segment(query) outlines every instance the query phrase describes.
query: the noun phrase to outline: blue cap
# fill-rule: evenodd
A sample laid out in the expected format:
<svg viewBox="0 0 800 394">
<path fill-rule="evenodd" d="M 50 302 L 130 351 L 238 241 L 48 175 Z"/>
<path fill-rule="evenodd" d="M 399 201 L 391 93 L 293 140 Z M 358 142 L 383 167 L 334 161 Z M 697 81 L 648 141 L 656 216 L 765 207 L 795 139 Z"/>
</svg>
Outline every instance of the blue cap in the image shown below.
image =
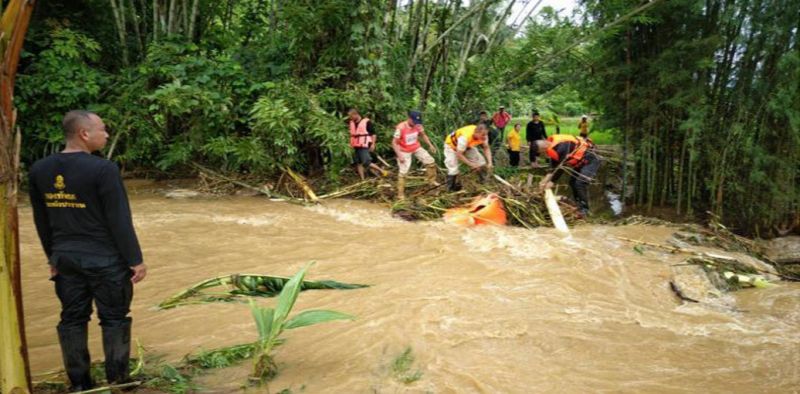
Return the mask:
<svg viewBox="0 0 800 394">
<path fill-rule="evenodd" d="M 409 118 L 411 118 L 415 124 L 423 124 L 422 116 L 421 112 L 417 111 L 409 111 L 408 114 Z"/>
</svg>

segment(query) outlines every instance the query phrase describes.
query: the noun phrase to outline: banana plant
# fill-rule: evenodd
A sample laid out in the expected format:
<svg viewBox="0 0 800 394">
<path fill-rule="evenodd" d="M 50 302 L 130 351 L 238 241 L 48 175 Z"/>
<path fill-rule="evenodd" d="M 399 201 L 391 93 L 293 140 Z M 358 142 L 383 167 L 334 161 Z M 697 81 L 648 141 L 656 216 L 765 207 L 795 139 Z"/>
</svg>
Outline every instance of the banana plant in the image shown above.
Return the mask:
<svg viewBox="0 0 800 394">
<path fill-rule="evenodd" d="M 275 376 L 277 372 L 277 367 L 271 355 L 273 348 L 282 341 L 280 337 L 284 330 L 293 329 L 336 320 L 353 320 L 355 317 L 340 312 L 327 310 L 305 310 L 288 319 L 301 288 L 301 284 L 311 263 L 292 277 L 279 294 L 276 308 L 263 307 L 259 306 L 251 299 L 250 306 L 257 328 L 259 336 L 251 379 L 261 382 L 268 380 Z"/>
</svg>

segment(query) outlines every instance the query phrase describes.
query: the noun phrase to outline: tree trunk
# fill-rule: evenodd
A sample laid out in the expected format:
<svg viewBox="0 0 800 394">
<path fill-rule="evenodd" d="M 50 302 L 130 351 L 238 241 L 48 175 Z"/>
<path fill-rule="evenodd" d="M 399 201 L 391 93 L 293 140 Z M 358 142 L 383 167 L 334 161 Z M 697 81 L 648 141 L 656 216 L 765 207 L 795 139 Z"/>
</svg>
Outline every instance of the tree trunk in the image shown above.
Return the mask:
<svg viewBox="0 0 800 394">
<path fill-rule="evenodd" d="M 436 70 L 438 64 L 440 59 L 443 55 L 443 47 L 441 47 L 437 54 L 431 62 L 429 67 L 423 87 L 421 95 L 420 104 L 420 110 L 424 111 L 426 106 L 430 90 Z"/>
<path fill-rule="evenodd" d="M 112 11 L 117 29 L 120 48 L 122 52 L 122 61 L 124 66 L 129 65 L 128 56 L 128 52 L 126 34 L 126 29 L 124 5 L 124 0 L 120 0 L 120 4 L 118 5 L 116 0 L 109 0 L 111 5 Z"/>
<path fill-rule="evenodd" d="M 511 0 L 505 10 L 498 18 L 492 28 L 492 30 L 489 35 L 488 40 L 486 52 L 488 53 L 494 46 L 498 32 L 500 31 L 502 26 L 505 26 L 505 23 L 512 10 L 512 8 L 516 2 L 516 0 Z"/>
<path fill-rule="evenodd" d="M 185 37 L 190 38 L 189 27 L 189 13 L 188 4 L 189 0 L 181 0 L 182 12 L 181 11 L 182 17 L 182 27 L 181 29 Z"/>
<path fill-rule="evenodd" d="M 198 16 L 199 6 L 199 0 L 194 0 L 193 2 L 190 20 L 189 21 L 189 27 L 187 35 L 190 41 L 194 41 L 195 35 L 195 31 L 196 21 Z"/>
<path fill-rule="evenodd" d="M 466 42 L 462 48 L 461 54 L 454 83 L 453 82 L 452 93 L 450 103 L 454 103 L 457 95 L 457 91 L 459 84 L 461 78 L 466 71 L 466 64 L 475 38 L 477 34 L 476 33 L 480 19 L 480 14 L 485 6 L 489 4 L 487 0 L 483 5 L 478 15 L 474 18 L 470 27 L 465 34 L 467 35 Z"/>
<path fill-rule="evenodd" d="M 167 35 L 171 35 L 175 34 L 176 25 L 176 18 L 177 10 L 176 6 L 177 0 L 170 0 L 167 21 Z"/>
<path fill-rule="evenodd" d="M 158 41 L 159 29 L 159 5 L 158 0 L 153 0 L 152 3 L 153 4 L 152 9 L 153 13 L 152 30 L 152 38 L 153 42 Z"/>
<path fill-rule="evenodd" d="M 16 117 L 16 110 L 13 105 L 13 97 L 14 83 L 20 54 L 34 5 L 34 0 L 13 0 L 4 8 L 1 28 L 4 34 L 0 41 L 3 50 L 0 77 L 0 199 L 0 274 L 0 393 L 27 393 L 32 391 L 31 380 L 25 332 L 22 296 L 17 201 L 19 169 L 19 156 L 21 136 L 15 127 Z"/>
<path fill-rule="evenodd" d="M 397 9 L 397 4 L 398 0 L 388 0 L 389 10 L 387 16 L 388 18 L 390 13 L 390 20 L 388 25 L 388 29 L 384 29 L 388 32 L 389 43 L 393 45 L 395 41 L 396 36 L 395 32 Z"/>
<path fill-rule="evenodd" d="M 145 40 L 141 33 L 140 24 L 140 20 L 143 19 L 139 17 L 135 4 L 134 0 L 130 0 L 130 8 L 134 29 L 136 36 L 137 40 L 136 41 L 140 56 L 143 57 L 145 52 L 144 49 L 144 42 Z"/>
</svg>

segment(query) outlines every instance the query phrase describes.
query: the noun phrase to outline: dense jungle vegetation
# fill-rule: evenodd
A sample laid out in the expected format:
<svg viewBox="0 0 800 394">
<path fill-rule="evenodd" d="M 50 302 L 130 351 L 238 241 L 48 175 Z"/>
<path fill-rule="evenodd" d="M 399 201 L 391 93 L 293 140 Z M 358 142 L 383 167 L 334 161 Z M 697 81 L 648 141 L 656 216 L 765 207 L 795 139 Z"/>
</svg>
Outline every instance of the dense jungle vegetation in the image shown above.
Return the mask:
<svg viewBox="0 0 800 394">
<path fill-rule="evenodd" d="M 612 130 L 626 157 L 627 202 L 647 210 L 665 206 L 682 215 L 702 215 L 709 210 L 742 233 L 773 235 L 797 227 L 800 193 L 800 0 L 583 0 L 572 16 L 525 0 L 320 0 L 78 0 L 67 2 L 38 2 L 23 53 L 15 96 L 23 139 L 22 162 L 26 164 L 61 149 L 60 119 L 68 109 L 87 108 L 98 112 L 110 126 L 111 142 L 105 153 L 128 170 L 155 171 L 165 175 L 184 173 L 193 160 L 230 172 L 273 174 L 283 167 L 336 179 L 351 162 L 343 114 L 351 107 L 358 107 L 379 126 L 379 151 L 388 158 L 392 128 L 410 108 L 425 111 L 425 128 L 438 142 L 446 132 L 477 118 L 478 111 L 505 105 L 515 117 L 524 117 L 537 108 L 552 125 L 561 117 L 593 113 L 595 129 Z"/>
</svg>

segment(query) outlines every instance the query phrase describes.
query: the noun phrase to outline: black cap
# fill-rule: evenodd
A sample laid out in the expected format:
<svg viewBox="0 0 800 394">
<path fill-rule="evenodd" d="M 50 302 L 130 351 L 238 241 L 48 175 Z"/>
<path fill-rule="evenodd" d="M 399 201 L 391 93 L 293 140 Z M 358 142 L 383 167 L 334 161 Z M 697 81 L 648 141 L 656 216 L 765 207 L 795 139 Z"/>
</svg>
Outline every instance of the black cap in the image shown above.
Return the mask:
<svg viewBox="0 0 800 394">
<path fill-rule="evenodd" d="M 419 124 L 422 125 L 423 121 L 421 112 L 412 110 L 408 112 L 408 116 L 412 119 L 415 124 Z"/>
<path fill-rule="evenodd" d="M 537 116 L 541 114 L 536 110 L 533 110 L 535 111 L 532 111 L 532 116 Z"/>
</svg>

